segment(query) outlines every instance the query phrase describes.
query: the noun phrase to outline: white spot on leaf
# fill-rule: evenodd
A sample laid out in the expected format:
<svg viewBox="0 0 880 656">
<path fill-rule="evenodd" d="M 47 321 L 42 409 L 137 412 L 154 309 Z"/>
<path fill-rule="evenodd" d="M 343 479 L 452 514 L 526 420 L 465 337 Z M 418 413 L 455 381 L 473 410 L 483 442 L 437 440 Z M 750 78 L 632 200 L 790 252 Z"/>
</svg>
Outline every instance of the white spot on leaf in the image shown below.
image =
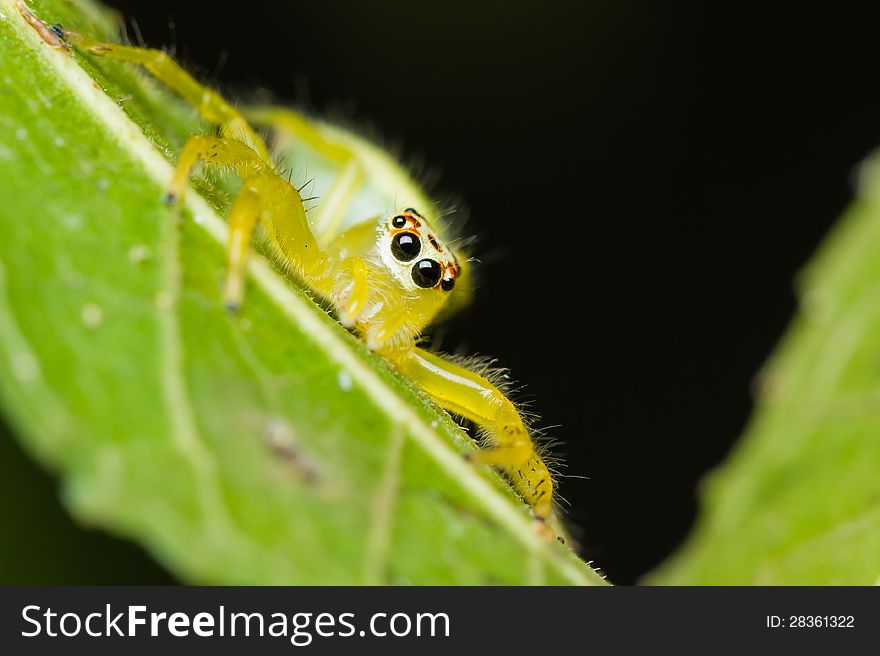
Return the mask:
<svg viewBox="0 0 880 656">
<path fill-rule="evenodd" d="M 69 214 L 64 217 L 63 222 L 66 228 L 71 231 L 75 231 L 82 227 L 83 221 L 82 216 L 75 214 Z"/>
<path fill-rule="evenodd" d="M 337 378 L 339 387 L 344 391 L 350 391 L 353 386 L 353 382 L 350 374 L 346 371 L 340 371 Z"/>
<path fill-rule="evenodd" d="M 35 357 L 29 353 L 25 352 L 18 352 L 11 355 L 12 372 L 15 378 L 23 383 L 31 382 L 37 379 L 40 374 L 39 364 Z"/>
<path fill-rule="evenodd" d="M 96 304 L 92 303 L 88 303 L 81 309 L 80 318 L 83 324 L 90 329 L 96 329 L 103 323 L 104 317 L 104 313 L 102 308 Z"/>
<path fill-rule="evenodd" d="M 141 243 L 130 248 L 128 252 L 128 258 L 131 263 L 136 264 L 140 263 L 146 260 L 150 257 L 150 249 Z"/>
</svg>

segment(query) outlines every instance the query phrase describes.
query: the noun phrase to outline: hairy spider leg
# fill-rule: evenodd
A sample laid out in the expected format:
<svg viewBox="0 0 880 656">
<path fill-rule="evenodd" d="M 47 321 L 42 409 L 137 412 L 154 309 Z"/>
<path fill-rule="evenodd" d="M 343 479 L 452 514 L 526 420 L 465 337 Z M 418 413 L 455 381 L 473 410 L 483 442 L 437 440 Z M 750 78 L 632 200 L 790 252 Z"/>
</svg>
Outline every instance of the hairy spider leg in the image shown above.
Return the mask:
<svg viewBox="0 0 880 656">
<path fill-rule="evenodd" d="M 315 122 L 292 110 L 271 106 L 254 106 L 245 108 L 243 112 L 247 119 L 256 126 L 267 128 L 281 134 L 289 135 L 315 150 L 330 161 L 339 165 L 341 170 L 322 197 L 315 211 L 314 229 L 320 243 L 323 248 L 338 235 L 340 226 L 350 203 L 364 181 L 364 168 L 355 150 L 341 140 L 334 139 L 315 127 Z"/>
<path fill-rule="evenodd" d="M 469 459 L 475 462 L 499 466 L 507 472 L 515 488 L 539 519 L 546 520 L 552 512 L 553 486 L 552 477 L 546 465 L 535 449 L 527 427 L 513 403 L 485 377 L 415 346 L 412 348 L 387 354 L 401 372 L 413 381 L 441 406 L 454 413 L 473 421 L 485 431 L 490 445 L 471 454 Z"/>
<path fill-rule="evenodd" d="M 70 44 L 99 56 L 143 65 L 153 75 L 194 107 L 205 120 L 218 125 L 225 138 L 196 136 L 189 139 L 182 152 L 166 198 L 166 202 L 175 202 L 183 192 L 193 169 L 200 161 L 212 165 L 233 167 L 245 183 L 230 212 L 230 236 L 227 253 L 228 262 L 224 291 L 224 301 L 230 309 L 237 309 L 243 300 L 243 274 L 248 248 L 257 222 L 262 223 L 273 244 L 287 261 L 293 263 L 302 275 L 317 283 L 323 259 L 308 222 L 301 198 L 295 189 L 272 172 L 274 167 L 267 147 L 241 114 L 218 93 L 199 83 L 164 51 L 100 42 L 56 25 L 52 29 Z"/>
<path fill-rule="evenodd" d="M 241 179 L 245 179 L 260 173 L 272 172 L 271 165 L 261 158 L 256 151 L 243 142 L 236 139 L 222 138 L 204 135 L 196 135 L 188 139 L 181 153 L 165 199 L 168 204 L 176 202 L 183 196 L 188 184 L 189 177 L 199 162 L 216 166 L 233 168 Z"/>
<path fill-rule="evenodd" d="M 170 55 L 160 50 L 100 42 L 78 33 L 65 30 L 57 24 L 51 28 L 57 35 L 68 43 L 95 55 L 111 59 L 141 64 L 154 76 L 192 105 L 204 119 L 219 126 L 223 136 L 239 139 L 251 146 L 266 163 L 271 162 L 270 155 L 263 141 L 250 126 L 241 114 L 218 93 L 198 82 L 177 63 Z"/>
<path fill-rule="evenodd" d="M 227 270 L 224 288 L 224 301 L 229 309 L 236 310 L 243 300 L 245 263 L 255 228 L 258 223 L 262 225 L 271 243 L 282 259 L 293 267 L 295 272 L 319 293 L 328 294 L 328 278 L 325 274 L 326 257 L 312 232 L 299 192 L 270 168 L 253 149 L 241 141 L 202 135 L 198 135 L 189 139 L 182 152 L 173 176 L 167 199 L 173 201 L 181 198 L 190 175 L 198 163 L 224 167 L 233 167 L 243 180 L 242 187 L 231 208 L 229 218 L 229 238 L 227 250 Z"/>
<path fill-rule="evenodd" d="M 312 232 L 299 194 L 294 187 L 274 173 L 262 173 L 244 180 L 242 189 L 232 205 L 229 218 L 230 235 L 228 245 L 228 265 L 224 296 L 228 307 L 236 310 L 243 297 L 244 268 L 249 245 L 257 223 L 261 224 L 284 261 L 291 263 L 296 273 L 320 293 L 327 293 L 324 282 L 325 256 L 320 249 Z"/>
</svg>

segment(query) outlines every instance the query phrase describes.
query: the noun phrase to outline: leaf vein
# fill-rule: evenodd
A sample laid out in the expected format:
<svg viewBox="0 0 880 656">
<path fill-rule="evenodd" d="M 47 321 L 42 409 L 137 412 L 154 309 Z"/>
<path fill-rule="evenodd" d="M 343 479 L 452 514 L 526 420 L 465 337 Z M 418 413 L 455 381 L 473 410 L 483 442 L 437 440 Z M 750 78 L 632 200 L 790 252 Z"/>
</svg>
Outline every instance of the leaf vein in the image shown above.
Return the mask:
<svg viewBox="0 0 880 656">
<path fill-rule="evenodd" d="M 394 509 L 400 493 L 401 458 L 405 439 L 405 432 L 402 427 L 396 426 L 391 432 L 384 468 L 371 504 L 371 524 L 366 552 L 364 579 L 366 584 L 375 585 L 388 584 L 388 571 L 392 534 Z"/>
</svg>

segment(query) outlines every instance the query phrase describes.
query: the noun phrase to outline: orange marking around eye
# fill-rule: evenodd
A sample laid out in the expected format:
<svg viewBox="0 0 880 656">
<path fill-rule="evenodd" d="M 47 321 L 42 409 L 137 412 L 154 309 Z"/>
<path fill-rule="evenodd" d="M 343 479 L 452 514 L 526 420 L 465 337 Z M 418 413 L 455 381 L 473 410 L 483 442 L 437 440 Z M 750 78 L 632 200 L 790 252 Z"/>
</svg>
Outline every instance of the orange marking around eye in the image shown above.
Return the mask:
<svg viewBox="0 0 880 656">
<path fill-rule="evenodd" d="M 403 211 L 401 215 L 405 216 L 413 225 L 416 229 L 421 227 L 421 222 L 415 217 L 424 218 L 418 214 L 413 211 L 408 209 Z"/>
<path fill-rule="evenodd" d="M 397 229 L 392 228 L 390 231 L 390 234 L 392 238 L 400 233 L 407 233 L 415 235 L 421 239 L 421 236 L 418 230 L 414 228 L 408 226 L 408 227 Z"/>
</svg>

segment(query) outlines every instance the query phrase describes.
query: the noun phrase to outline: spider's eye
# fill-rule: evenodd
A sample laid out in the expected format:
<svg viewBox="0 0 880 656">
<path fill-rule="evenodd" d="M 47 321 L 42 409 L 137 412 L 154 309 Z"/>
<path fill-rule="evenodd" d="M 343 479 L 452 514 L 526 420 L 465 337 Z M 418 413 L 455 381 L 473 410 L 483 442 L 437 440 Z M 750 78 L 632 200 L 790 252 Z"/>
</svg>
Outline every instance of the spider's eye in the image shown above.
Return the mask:
<svg viewBox="0 0 880 656">
<path fill-rule="evenodd" d="M 441 276 L 441 268 L 438 262 L 430 259 L 423 259 L 416 263 L 412 269 L 412 278 L 416 285 L 421 288 L 432 288 L 437 284 Z"/>
<path fill-rule="evenodd" d="M 455 278 L 444 278 L 441 284 L 441 289 L 446 292 L 450 291 L 454 288 L 455 284 Z"/>
<path fill-rule="evenodd" d="M 412 260 L 417 257 L 421 250 L 421 242 L 417 236 L 407 232 L 403 232 L 394 236 L 391 243 L 391 253 L 398 261 L 407 262 Z"/>
<path fill-rule="evenodd" d="M 391 222 L 393 227 L 397 229 L 403 229 L 407 224 L 407 220 L 403 215 L 398 215 L 393 218 Z"/>
</svg>

